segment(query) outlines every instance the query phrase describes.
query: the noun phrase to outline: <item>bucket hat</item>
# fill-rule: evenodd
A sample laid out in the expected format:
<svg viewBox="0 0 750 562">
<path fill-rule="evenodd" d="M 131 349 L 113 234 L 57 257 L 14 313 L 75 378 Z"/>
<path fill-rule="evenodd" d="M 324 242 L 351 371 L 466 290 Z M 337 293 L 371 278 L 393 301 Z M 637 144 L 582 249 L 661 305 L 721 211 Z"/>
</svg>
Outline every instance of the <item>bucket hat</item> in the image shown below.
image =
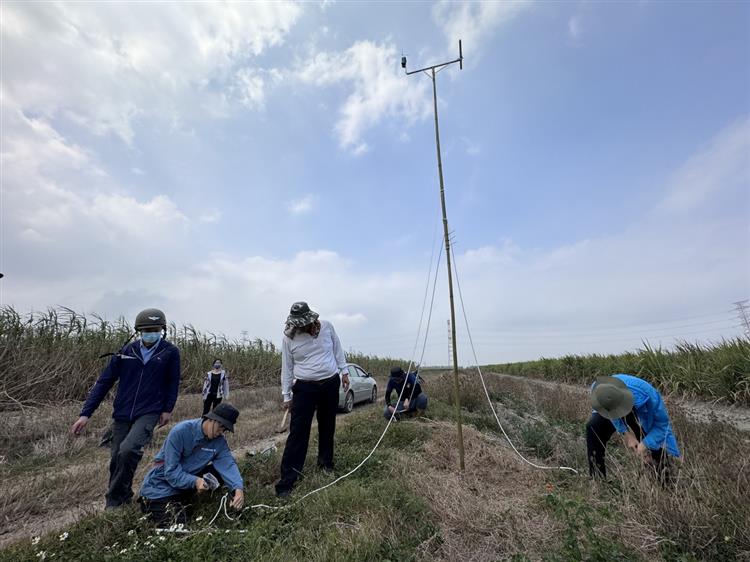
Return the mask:
<svg viewBox="0 0 750 562">
<path fill-rule="evenodd" d="M 608 419 L 618 419 L 626 416 L 633 409 L 633 395 L 624 382 L 616 377 L 608 376 L 602 376 L 597 378 L 591 393 L 591 403 L 593 408 L 604 417 Z"/>
<path fill-rule="evenodd" d="M 300 301 L 301 302 L 296 302 L 291 306 L 290 313 L 287 319 L 287 324 L 296 327 L 303 327 L 312 323 L 319 318 L 319 314 L 311 310 L 306 302 Z"/>
<path fill-rule="evenodd" d="M 217 421 L 224 427 L 231 432 L 234 432 L 234 425 L 237 420 L 239 412 L 235 407 L 227 403 L 220 403 L 210 412 L 202 417 L 205 419 L 209 419 Z"/>
</svg>

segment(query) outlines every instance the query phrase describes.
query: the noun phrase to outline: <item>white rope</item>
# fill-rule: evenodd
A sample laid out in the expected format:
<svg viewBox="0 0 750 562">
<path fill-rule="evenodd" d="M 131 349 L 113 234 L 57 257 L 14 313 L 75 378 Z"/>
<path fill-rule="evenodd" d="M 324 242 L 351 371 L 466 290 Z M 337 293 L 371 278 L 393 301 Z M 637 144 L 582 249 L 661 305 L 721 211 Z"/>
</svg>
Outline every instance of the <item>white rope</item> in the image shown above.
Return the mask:
<svg viewBox="0 0 750 562">
<path fill-rule="evenodd" d="M 535 464 L 527 459 L 520 453 L 511 440 L 500 421 L 490 396 L 481 370 L 471 334 L 465 308 L 456 263 L 455 256 L 451 250 L 453 260 L 453 264 L 463 315 L 470 344 L 474 358 L 475 365 L 480 377 L 481 382 L 489 405 L 498 425 L 506 439 L 515 453 L 526 463 L 535 468 L 545 470 L 568 470 L 578 475 L 578 470 L 565 466 L 547 466 Z"/>
<path fill-rule="evenodd" d="M 205 527 L 210 527 L 214 522 L 220 514 L 223 509 L 225 515 L 230 521 L 234 519 L 228 515 L 226 508 L 228 497 L 228 492 L 222 496 L 218 509 L 213 517 Z"/>
<path fill-rule="evenodd" d="M 429 291 L 433 260 L 434 258 L 435 242 L 437 238 L 437 222 L 436 222 L 433 235 L 433 240 L 431 246 L 431 253 L 427 276 L 425 291 L 423 299 L 423 305 L 414 347 L 412 351 L 412 356 L 415 358 L 421 332 L 427 297 Z M 441 244 L 438 259 L 438 263 L 442 252 L 442 246 Z M 434 287 L 433 289 L 433 301 L 434 299 Z M 424 355 L 424 347 L 423 349 L 422 356 Z M 418 364 L 421 364 L 421 358 Z"/>
<path fill-rule="evenodd" d="M 442 255 L 443 248 L 441 244 L 435 271 L 435 275 L 433 281 L 433 286 L 429 312 L 420 359 L 417 365 L 421 365 L 423 361 L 426 349 L 427 341 L 429 333 L 429 328 L 431 324 L 431 317 L 434 304 L 438 274 L 440 266 L 440 259 Z M 411 403 L 419 378 L 418 372 L 417 370 L 415 383 L 412 387 L 410 395 L 408 399 L 409 403 Z M 429 287 L 429 276 L 428 278 L 428 289 Z M 408 377 L 409 371 L 407 371 L 407 379 Z"/>
</svg>

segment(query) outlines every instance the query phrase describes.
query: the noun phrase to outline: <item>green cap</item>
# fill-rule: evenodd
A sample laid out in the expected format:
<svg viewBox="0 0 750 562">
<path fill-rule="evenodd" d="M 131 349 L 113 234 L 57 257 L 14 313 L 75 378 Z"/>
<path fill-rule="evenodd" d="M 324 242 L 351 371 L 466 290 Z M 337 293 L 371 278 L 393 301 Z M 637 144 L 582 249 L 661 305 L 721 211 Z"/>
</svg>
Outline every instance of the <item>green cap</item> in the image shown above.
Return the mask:
<svg viewBox="0 0 750 562">
<path fill-rule="evenodd" d="M 626 416 L 633 409 L 633 395 L 624 382 L 616 377 L 608 376 L 602 376 L 597 378 L 597 380 L 591 392 L 591 405 L 599 414 L 608 419 L 618 419 Z"/>
</svg>

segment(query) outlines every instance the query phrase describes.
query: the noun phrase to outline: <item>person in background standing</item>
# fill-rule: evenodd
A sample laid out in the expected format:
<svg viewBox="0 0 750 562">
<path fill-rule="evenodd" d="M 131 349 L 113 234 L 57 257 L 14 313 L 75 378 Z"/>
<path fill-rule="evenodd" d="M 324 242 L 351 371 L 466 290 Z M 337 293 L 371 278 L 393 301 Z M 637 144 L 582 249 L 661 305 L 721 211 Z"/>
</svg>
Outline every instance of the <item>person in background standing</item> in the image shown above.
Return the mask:
<svg viewBox="0 0 750 562">
<path fill-rule="evenodd" d="M 215 358 L 213 364 L 212 370 L 207 372 L 204 381 L 202 390 L 203 404 L 203 410 L 202 415 L 204 416 L 212 409 L 221 403 L 222 399 L 229 397 L 229 389 L 228 374 L 222 367 L 222 362 L 220 358 Z"/>
</svg>

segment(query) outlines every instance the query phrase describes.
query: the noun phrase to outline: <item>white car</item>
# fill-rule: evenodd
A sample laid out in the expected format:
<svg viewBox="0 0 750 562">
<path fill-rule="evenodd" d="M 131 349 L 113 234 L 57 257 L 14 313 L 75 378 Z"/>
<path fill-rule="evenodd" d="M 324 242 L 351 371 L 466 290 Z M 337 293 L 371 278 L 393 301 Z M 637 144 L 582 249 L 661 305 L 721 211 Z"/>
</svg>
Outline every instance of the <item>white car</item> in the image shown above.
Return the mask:
<svg viewBox="0 0 750 562">
<path fill-rule="evenodd" d="M 350 387 L 346 393 L 344 392 L 343 383 L 340 387 L 339 396 L 339 409 L 347 413 L 351 412 L 356 403 L 365 402 L 375 403 L 377 400 L 377 384 L 373 377 L 358 365 L 351 363 L 347 363 L 349 374 Z"/>
</svg>

